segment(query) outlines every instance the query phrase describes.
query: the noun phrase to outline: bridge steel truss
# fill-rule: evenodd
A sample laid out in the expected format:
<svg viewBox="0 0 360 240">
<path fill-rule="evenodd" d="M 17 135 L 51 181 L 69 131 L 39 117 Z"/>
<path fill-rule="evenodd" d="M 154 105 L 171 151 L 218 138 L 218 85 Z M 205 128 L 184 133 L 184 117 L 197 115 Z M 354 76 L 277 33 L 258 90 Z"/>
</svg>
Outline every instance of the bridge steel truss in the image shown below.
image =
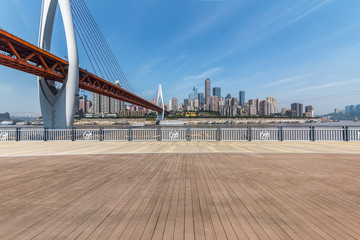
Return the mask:
<svg viewBox="0 0 360 240">
<path fill-rule="evenodd" d="M 48 52 L 13 35 L 1 29 L 0 30 L 0 64 L 4 66 L 18 70 L 41 77 L 43 77 L 48 80 L 52 80 L 63 83 L 63 82 L 67 75 L 68 66 L 68 62 Z M 162 108 L 124 89 L 80 68 L 79 71 L 79 88 L 133 104 L 159 112 L 163 112 Z"/>
</svg>

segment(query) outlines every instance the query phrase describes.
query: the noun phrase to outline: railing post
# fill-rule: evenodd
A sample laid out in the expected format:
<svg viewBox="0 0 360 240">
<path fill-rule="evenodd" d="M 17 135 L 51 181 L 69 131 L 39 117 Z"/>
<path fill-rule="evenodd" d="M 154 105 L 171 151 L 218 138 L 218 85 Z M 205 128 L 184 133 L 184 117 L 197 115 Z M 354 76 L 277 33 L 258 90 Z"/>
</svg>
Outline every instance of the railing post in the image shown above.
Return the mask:
<svg viewBox="0 0 360 240">
<path fill-rule="evenodd" d="M 283 128 L 284 127 L 280 126 L 278 128 L 279 133 L 278 131 L 278 139 L 279 141 L 283 141 Z"/>
<path fill-rule="evenodd" d="M 76 129 L 74 126 L 72 129 L 72 141 L 75 141 L 76 139 Z"/>
<path fill-rule="evenodd" d="M 103 141 L 104 139 L 104 127 L 100 127 L 100 139 L 98 140 Z"/>
<path fill-rule="evenodd" d="M 248 140 L 251 141 L 252 141 L 252 135 L 251 126 L 248 126 L 248 130 L 247 128 L 248 134 Z"/>
<path fill-rule="evenodd" d="M 156 140 L 161 141 L 162 141 L 162 134 L 161 127 L 158 127 L 157 131 L 158 139 Z"/>
<path fill-rule="evenodd" d="M 315 131 L 315 126 L 311 126 L 310 129 L 311 141 L 315 141 L 316 140 Z"/>
<path fill-rule="evenodd" d="M 47 141 L 48 139 L 48 128 L 45 127 L 44 130 L 44 141 Z"/>
<path fill-rule="evenodd" d="M 343 131 L 343 140 L 345 141 L 349 141 L 349 133 L 348 126 L 344 126 L 343 129 L 344 133 Z"/>
<path fill-rule="evenodd" d="M 16 128 L 16 141 L 20 141 L 20 137 L 21 131 L 20 133 L 21 128 Z"/>
<path fill-rule="evenodd" d="M 132 127 L 129 127 L 128 130 L 129 131 L 128 134 L 128 141 L 132 141 L 133 138 L 132 133 L 133 135 L 132 131 Z"/>
<path fill-rule="evenodd" d="M 189 126 L 187 129 L 187 141 L 191 141 L 191 130 Z"/>
<path fill-rule="evenodd" d="M 221 127 L 218 126 L 217 129 L 217 141 L 221 141 Z"/>
</svg>

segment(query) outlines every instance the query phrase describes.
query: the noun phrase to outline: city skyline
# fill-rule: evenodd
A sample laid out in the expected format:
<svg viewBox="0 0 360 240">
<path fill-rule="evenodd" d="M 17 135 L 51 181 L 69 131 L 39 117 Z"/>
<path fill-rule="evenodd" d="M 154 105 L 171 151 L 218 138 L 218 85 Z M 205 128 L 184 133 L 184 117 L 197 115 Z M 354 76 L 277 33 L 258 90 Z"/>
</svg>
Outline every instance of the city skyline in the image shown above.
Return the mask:
<svg viewBox="0 0 360 240">
<path fill-rule="evenodd" d="M 161 0 L 153 2 L 121 3 L 113 1 L 114 8 L 103 6 L 94 0 L 88 0 L 88 5 L 119 61 L 127 77 L 132 83 L 137 94 L 151 100 L 160 82 L 163 86 L 166 103 L 176 93 L 179 98 L 185 98 L 192 86 L 199 86 L 198 92 L 206 93 L 201 83 L 207 77 L 212 79 L 212 87 L 221 86 L 222 93 L 238 97 L 238 93 L 232 89 L 245 89 L 248 99 L 273 95 L 277 96 L 279 106 L 287 106 L 295 102 L 313 105 L 319 114 L 329 113 L 334 109 L 357 103 L 360 82 L 358 69 L 360 48 L 357 40 L 360 35 L 360 21 L 357 16 L 360 12 L 360 1 L 332 1 L 328 0 L 287 2 L 279 0 L 275 1 L 190 1 L 171 3 Z M 0 66 L 0 103 L 0 112 L 40 112 L 36 77 Z M 1 27 L 33 43 L 37 42 L 41 2 L 16 0 L 8 1 L 0 11 Z M 53 53 L 61 57 L 66 56 L 65 39 L 58 15 L 55 24 Z M 82 48 L 80 46 L 80 66 L 92 71 Z M 14 9 L 18 12 L 14 14 L 7 9 Z"/>
<path fill-rule="evenodd" d="M 211 87 L 211 78 L 206 78 L 204 82 L 204 86 L 206 94 L 198 92 L 199 86 L 192 87 L 193 91 L 189 93 L 188 97 L 182 100 L 175 96 L 169 100 L 169 104 L 165 105 L 165 109 L 175 114 L 178 112 L 182 112 L 190 114 L 194 114 L 194 111 L 201 115 L 203 114 L 223 117 L 254 116 L 274 116 L 278 117 L 282 116 L 298 118 L 299 117 L 315 117 L 315 110 L 313 105 L 304 105 L 301 103 L 291 103 L 290 108 L 284 107 L 278 108 L 277 98 L 273 96 L 269 96 L 264 99 L 258 98 L 254 98 L 246 100 L 246 91 L 242 90 L 238 91 L 240 97 L 234 96 L 232 97 L 230 93 L 225 93 L 221 94 L 221 87 Z M 207 101 L 203 100 L 205 94 L 210 99 Z M 355 107 L 353 104 L 352 106 L 355 114 Z M 212 95 L 208 92 L 212 89 Z M 345 107 L 350 109 L 350 106 Z"/>
</svg>

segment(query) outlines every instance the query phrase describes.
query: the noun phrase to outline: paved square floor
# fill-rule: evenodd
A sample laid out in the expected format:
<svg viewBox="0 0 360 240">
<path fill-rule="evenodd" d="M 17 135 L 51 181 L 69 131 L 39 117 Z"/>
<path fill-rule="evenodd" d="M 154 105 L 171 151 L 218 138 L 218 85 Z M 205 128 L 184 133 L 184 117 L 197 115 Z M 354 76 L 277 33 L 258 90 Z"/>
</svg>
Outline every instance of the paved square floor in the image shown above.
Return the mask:
<svg viewBox="0 0 360 240">
<path fill-rule="evenodd" d="M 292 153 L 201 153 L 154 153 L 67 155 L 36 156 L 0 157 L 0 239 L 262 239 L 360 239 L 360 154 Z"/>
</svg>

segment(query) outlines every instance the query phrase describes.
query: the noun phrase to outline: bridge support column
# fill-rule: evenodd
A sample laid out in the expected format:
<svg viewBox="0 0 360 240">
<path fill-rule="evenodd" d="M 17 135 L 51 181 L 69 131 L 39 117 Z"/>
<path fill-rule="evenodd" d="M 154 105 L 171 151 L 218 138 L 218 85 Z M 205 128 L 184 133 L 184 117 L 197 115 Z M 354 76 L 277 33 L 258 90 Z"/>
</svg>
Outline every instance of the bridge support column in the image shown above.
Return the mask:
<svg viewBox="0 0 360 240">
<path fill-rule="evenodd" d="M 162 89 L 161 84 L 159 84 L 157 99 L 157 102 L 156 102 L 158 106 L 159 106 L 163 109 L 162 112 L 157 112 L 157 122 L 161 122 L 160 121 L 164 120 L 164 103 Z"/>
<path fill-rule="evenodd" d="M 78 95 L 79 73 L 79 68 L 78 53 L 70 2 L 70 0 L 43 0 L 40 26 L 39 37 L 39 47 L 50 52 L 54 19 L 58 3 L 59 4 L 64 25 L 68 55 L 68 59 L 69 65 L 67 71 L 67 76 L 63 83 L 63 85 L 59 90 L 54 86 L 54 82 L 45 79 L 41 77 L 38 78 L 39 82 L 38 88 L 39 90 L 40 104 L 44 123 L 44 127 L 52 129 L 61 128 L 63 129 L 72 128 L 74 120 L 76 99 Z"/>
</svg>

